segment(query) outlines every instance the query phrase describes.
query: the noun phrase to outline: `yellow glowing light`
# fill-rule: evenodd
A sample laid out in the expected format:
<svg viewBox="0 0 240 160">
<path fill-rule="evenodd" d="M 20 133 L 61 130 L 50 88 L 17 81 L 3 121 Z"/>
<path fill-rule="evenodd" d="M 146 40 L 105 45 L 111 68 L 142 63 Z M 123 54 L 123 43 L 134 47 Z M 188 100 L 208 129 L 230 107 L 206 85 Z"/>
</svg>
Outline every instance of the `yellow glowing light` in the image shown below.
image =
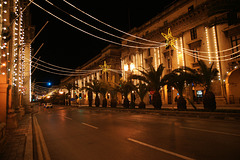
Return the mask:
<svg viewBox="0 0 240 160">
<path fill-rule="evenodd" d="M 124 66 L 124 71 L 128 71 L 128 65 L 126 63 Z"/>
<path fill-rule="evenodd" d="M 132 72 L 135 68 L 135 66 L 132 62 L 130 65 L 130 69 Z"/>
<path fill-rule="evenodd" d="M 104 71 L 102 72 L 107 72 L 108 69 L 111 68 L 111 65 L 107 65 L 106 62 L 107 61 L 104 61 L 104 65 L 99 65 L 99 67 Z"/>
<path fill-rule="evenodd" d="M 175 43 L 177 40 L 177 38 L 173 37 L 171 31 L 169 27 L 168 29 L 168 34 L 162 33 L 161 32 L 162 36 L 166 39 L 166 48 L 169 46 L 174 47 L 172 48 L 176 49 L 175 44 Z"/>
</svg>

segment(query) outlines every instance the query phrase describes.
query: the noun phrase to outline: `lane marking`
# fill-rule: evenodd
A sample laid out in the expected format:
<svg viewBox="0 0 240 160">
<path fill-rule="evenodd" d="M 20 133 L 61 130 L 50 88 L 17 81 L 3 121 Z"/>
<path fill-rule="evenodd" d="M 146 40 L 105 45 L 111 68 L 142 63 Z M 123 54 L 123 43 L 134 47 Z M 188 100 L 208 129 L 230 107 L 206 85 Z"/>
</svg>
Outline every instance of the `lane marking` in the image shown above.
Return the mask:
<svg viewBox="0 0 240 160">
<path fill-rule="evenodd" d="M 82 122 L 82 124 L 95 129 L 97 129 L 99 128 L 92 125 Z"/>
<path fill-rule="evenodd" d="M 72 120 L 72 118 L 65 116 L 61 114 L 58 114 L 58 115 L 70 120 Z"/>
<path fill-rule="evenodd" d="M 178 127 L 180 128 L 192 130 L 204 132 L 214 133 L 227 135 L 234 136 L 238 136 L 239 138 L 240 135 L 238 134 L 224 132 L 211 130 L 202 129 L 187 127 Z"/>
<path fill-rule="evenodd" d="M 70 120 L 72 120 L 72 118 L 65 116 L 63 117 Z"/>
<path fill-rule="evenodd" d="M 144 146 L 157 150 L 171 155 L 181 158 L 187 160 L 195 160 L 193 159 L 180 154 L 166 150 L 152 145 L 139 141 L 131 138 L 128 138 L 128 140 L 133 142 L 136 143 L 137 143 Z"/>
</svg>

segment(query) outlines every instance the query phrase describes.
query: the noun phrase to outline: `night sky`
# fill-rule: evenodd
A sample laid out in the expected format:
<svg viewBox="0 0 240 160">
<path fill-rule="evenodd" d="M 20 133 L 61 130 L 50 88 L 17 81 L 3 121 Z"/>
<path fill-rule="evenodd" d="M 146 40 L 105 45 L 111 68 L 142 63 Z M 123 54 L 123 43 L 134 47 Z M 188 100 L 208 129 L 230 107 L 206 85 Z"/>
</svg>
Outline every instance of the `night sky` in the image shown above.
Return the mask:
<svg viewBox="0 0 240 160">
<path fill-rule="evenodd" d="M 34 53 L 43 42 L 44 45 L 36 56 L 37 59 L 40 55 L 43 61 L 59 66 L 73 69 L 83 64 L 98 54 L 99 54 L 102 49 L 106 47 L 109 43 L 95 38 L 71 27 L 48 14 L 33 4 L 32 3 L 30 9 L 32 16 L 32 25 L 36 27 L 36 34 L 47 21 L 50 21 L 32 45 L 33 51 Z M 166 0 L 158 1 L 158 4 L 152 3 L 148 0 L 148 4 L 144 3 L 139 3 L 132 6 L 128 4 L 121 4 L 122 1 L 116 1 L 112 2 L 106 1 L 108 3 L 96 4 L 94 0 L 90 3 L 84 3 L 87 1 L 73 0 L 67 0 L 82 10 L 103 21 L 113 26 L 126 32 L 135 27 L 139 27 L 162 11 L 162 10 L 174 0 Z M 93 29 L 92 28 L 81 23 L 57 9 L 53 6 L 42 0 L 43 1 L 35 1 L 35 2 L 56 15 L 74 25 L 93 34 L 113 41 L 120 42 L 119 40 L 115 38 L 102 33 Z M 96 21 L 76 10 L 60 0 L 56 1 L 50 1 L 65 11 L 103 30 L 110 32 L 115 35 L 122 36 L 122 33 L 113 30 Z M 60 81 L 65 76 L 59 76 L 38 70 L 36 70 L 31 78 L 37 82 L 46 82 L 51 81 L 54 85 L 58 85 Z"/>
</svg>

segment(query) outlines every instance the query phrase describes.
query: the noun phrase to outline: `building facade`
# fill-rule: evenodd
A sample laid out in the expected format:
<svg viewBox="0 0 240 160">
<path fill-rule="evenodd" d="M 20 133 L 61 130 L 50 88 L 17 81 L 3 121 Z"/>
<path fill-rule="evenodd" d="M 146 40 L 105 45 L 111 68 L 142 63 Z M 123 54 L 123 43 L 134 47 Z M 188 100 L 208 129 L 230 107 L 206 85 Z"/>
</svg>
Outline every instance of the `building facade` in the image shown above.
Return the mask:
<svg viewBox="0 0 240 160">
<path fill-rule="evenodd" d="M 0 3 L 0 45 L 1 43 L 0 62 L 1 67 L 0 71 L 0 122 L 6 122 L 6 117 L 8 112 L 14 112 L 14 109 L 19 108 L 22 104 L 23 95 L 30 92 L 30 76 L 26 78 L 26 72 L 30 72 L 31 64 L 29 58 L 31 54 L 30 50 L 30 45 L 29 43 L 34 33 L 34 28 L 30 26 L 30 13 L 28 7 L 29 1 L 25 0 L 1 0 Z M 28 84 L 25 88 L 24 86 L 27 81 Z M 31 100 L 28 98 L 28 104 Z M 29 98 L 30 94 L 28 94 Z"/>
<path fill-rule="evenodd" d="M 142 44 L 137 46 L 136 48 L 123 48 L 121 54 L 121 67 L 123 71 L 122 75 L 125 80 L 130 73 L 140 74 L 136 69 L 141 69 L 141 67 L 148 69 L 150 63 L 156 68 L 161 64 L 163 64 L 165 68 L 163 76 L 169 73 L 173 70 L 182 66 L 186 66 L 195 69 L 199 68 L 197 61 L 200 60 L 204 60 L 209 66 L 214 62 L 214 67 L 219 70 L 218 78 L 213 81 L 212 91 L 215 92 L 217 104 L 232 103 L 240 103 L 240 80 L 239 82 L 240 72 L 239 65 L 240 59 L 239 55 L 240 39 L 240 12 L 237 0 L 178 0 L 162 12 L 140 27 L 132 29 L 129 33 L 136 36 L 150 40 L 153 42 L 160 42 L 164 44 L 166 39 L 162 35 L 162 33 L 168 34 L 168 30 L 170 29 L 173 36 L 177 38 L 174 47 L 157 46 L 148 42 L 148 47 Z M 202 99 L 201 98 L 204 91 L 203 87 L 192 84 L 186 88 L 184 96 L 193 100 L 197 103 L 201 103 Z M 161 90 L 163 104 L 170 104 L 174 103 L 174 99 L 177 95 L 177 91 L 173 88 L 165 86 Z M 147 42 L 128 35 L 122 37 L 129 39 L 147 43 Z M 149 104 L 151 97 L 150 92 L 145 99 L 145 103 Z M 122 41 L 123 44 L 133 45 L 133 42 Z"/>
<path fill-rule="evenodd" d="M 72 89 L 71 92 L 71 98 L 75 99 L 73 103 L 83 104 L 87 105 L 88 103 L 88 94 L 86 90 L 80 90 L 81 88 L 86 87 L 86 83 L 88 83 L 95 79 L 98 80 L 111 83 L 119 83 L 121 77 L 121 73 L 118 72 L 121 68 L 121 59 L 120 61 L 121 54 L 120 49 L 118 46 L 114 45 L 109 45 L 103 49 L 99 54 L 81 66 L 80 65 L 77 69 L 76 67 L 76 72 L 80 74 L 79 76 L 67 77 L 61 81 L 61 85 L 63 86 L 69 83 L 71 83 L 78 87 L 78 89 Z M 101 67 L 107 66 L 105 65 L 109 66 L 110 70 L 104 71 Z M 61 92 L 63 92 L 68 93 L 67 89 L 62 89 Z M 110 95 L 108 93 L 107 98 L 110 99 Z M 95 94 L 93 94 L 93 99 L 95 99 Z M 99 99 L 102 99 L 101 95 Z"/>
</svg>

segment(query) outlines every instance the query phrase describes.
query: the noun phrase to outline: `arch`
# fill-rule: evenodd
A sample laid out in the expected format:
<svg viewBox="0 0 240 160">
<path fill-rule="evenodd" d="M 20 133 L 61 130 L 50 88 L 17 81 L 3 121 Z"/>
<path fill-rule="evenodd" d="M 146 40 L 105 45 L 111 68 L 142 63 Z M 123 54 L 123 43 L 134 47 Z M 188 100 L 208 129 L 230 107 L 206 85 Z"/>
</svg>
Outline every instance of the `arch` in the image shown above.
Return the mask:
<svg viewBox="0 0 240 160">
<path fill-rule="evenodd" d="M 227 78 L 226 76 L 226 80 L 225 82 L 226 86 L 227 100 L 229 104 L 235 104 L 233 103 L 239 104 L 240 102 L 240 68 L 236 68 L 238 69 L 235 69 L 228 73 Z"/>
</svg>

